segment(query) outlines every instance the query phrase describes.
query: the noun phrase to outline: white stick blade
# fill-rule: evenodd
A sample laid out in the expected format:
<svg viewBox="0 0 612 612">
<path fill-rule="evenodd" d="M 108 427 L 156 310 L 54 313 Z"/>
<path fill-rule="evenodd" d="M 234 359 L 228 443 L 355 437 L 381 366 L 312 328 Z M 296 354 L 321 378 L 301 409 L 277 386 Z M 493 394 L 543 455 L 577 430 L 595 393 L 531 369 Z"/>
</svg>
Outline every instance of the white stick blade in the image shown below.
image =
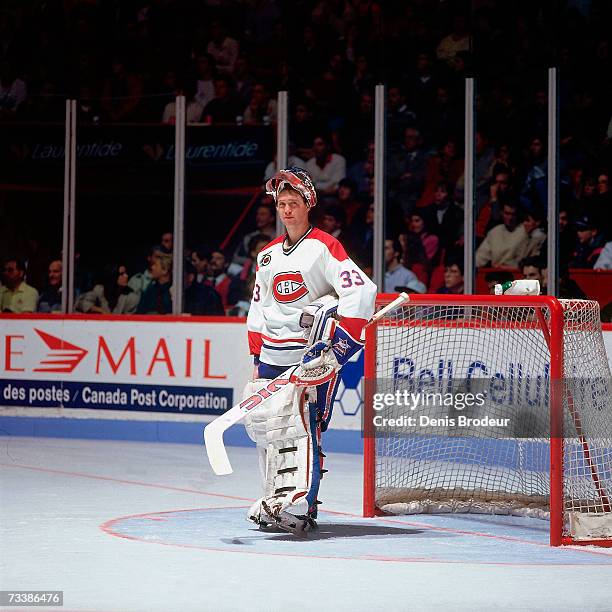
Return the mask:
<svg viewBox="0 0 612 612">
<path fill-rule="evenodd" d="M 223 434 L 226 428 L 225 424 L 219 418 L 206 426 L 204 430 L 204 437 L 206 450 L 211 467 L 216 475 L 227 475 L 233 472 L 223 441 Z"/>
</svg>

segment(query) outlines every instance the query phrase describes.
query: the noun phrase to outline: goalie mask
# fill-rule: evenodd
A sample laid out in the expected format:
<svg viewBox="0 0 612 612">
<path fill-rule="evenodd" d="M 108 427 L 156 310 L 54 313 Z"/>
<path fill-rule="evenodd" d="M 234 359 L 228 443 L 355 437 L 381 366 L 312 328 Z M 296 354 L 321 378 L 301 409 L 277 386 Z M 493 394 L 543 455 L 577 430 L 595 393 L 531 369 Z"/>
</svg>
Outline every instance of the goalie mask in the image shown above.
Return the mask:
<svg viewBox="0 0 612 612">
<path fill-rule="evenodd" d="M 310 174 L 305 169 L 294 166 L 277 172 L 272 178 L 267 181 L 265 188 L 267 194 L 272 196 L 276 202 L 281 191 L 287 186 L 295 190 L 303 197 L 306 204 L 309 209 L 315 206 L 317 202 L 316 190 Z"/>
</svg>

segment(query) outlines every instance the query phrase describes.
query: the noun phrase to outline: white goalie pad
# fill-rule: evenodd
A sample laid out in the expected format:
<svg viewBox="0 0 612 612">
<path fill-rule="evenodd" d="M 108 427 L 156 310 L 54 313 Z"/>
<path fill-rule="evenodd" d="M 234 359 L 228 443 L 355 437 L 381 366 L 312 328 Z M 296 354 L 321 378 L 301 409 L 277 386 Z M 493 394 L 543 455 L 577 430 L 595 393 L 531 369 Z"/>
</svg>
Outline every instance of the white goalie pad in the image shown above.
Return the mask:
<svg viewBox="0 0 612 612">
<path fill-rule="evenodd" d="M 282 516 L 287 514 L 295 516 L 308 514 L 308 505 L 305 498 L 309 490 L 313 463 L 313 450 L 310 434 L 309 407 L 307 391 L 289 383 L 290 392 L 282 395 L 283 402 L 274 400 L 270 405 L 258 411 L 260 418 L 265 413 L 263 423 L 265 431 L 265 463 L 264 496 L 249 509 L 247 518 L 257 523 L 279 523 Z M 256 435 L 260 440 L 261 427 L 257 423 L 254 428 Z"/>
<path fill-rule="evenodd" d="M 268 413 L 265 406 L 261 407 L 248 413 L 245 417 L 243 422 L 246 430 L 251 440 L 259 446 L 266 446 L 266 435 L 265 424 Z M 242 400 L 246 399 L 252 395 L 265 384 L 269 379 L 260 378 L 247 382 L 243 392 Z M 278 396 L 271 400 L 268 410 L 272 410 L 275 402 L 278 406 L 278 402 L 285 403 L 288 394 L 292 395 L 291 385 L 287 385 L 279 394 Z"/>
</svg>

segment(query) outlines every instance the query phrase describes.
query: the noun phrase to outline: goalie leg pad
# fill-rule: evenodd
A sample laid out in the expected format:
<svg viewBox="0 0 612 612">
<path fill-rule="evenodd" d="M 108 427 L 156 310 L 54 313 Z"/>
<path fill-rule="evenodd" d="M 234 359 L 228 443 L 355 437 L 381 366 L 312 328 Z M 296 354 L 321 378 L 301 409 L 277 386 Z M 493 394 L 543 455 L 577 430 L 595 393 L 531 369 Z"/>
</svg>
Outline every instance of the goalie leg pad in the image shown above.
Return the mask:
<svg viewBox="0 0 612 612">
<path fill-rule="evenodd" d="M 266 435 L 265 424 L 267 416 L 265 406 L 259 409 L 253 410 L 244 417 L 243 422 L 247 433 L 251 440 L 259 446 L 265 447 L 266 443 Z M 248 382 L 245 386 L 242 399 L 246 399 L 259 390 L 269 379 L 265 378 L 259 378 Z"/>
<path fill-rule="evenodd" d="M 318 412 L 314 403 L 309 404 L 306 389 L 287 384 L 291 389 L 291 395 L 285 396 L 285 403 L 272 402 L 272 406 L 266 409 L 266 472 L 264 496 L 249 509 L 247 518 L 261 526 L 271 525 L 275 524 L 284 529 L 297 532 L 303 531 L 305 527 L 312 526 L 317 506 L 316 499 L 319 487 L 321 472 L 318 435 L 320 431 Z"/>
</svg>

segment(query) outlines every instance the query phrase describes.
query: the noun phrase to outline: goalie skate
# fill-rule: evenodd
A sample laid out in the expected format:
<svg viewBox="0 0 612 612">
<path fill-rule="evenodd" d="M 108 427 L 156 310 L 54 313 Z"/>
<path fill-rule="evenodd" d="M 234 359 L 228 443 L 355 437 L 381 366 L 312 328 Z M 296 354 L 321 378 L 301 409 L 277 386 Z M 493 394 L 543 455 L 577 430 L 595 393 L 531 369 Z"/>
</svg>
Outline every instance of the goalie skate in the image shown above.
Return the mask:
<svg viewBox="0 0 612 612">
<path fill-rule="evenodd" d="M 306 537 L 308 532 L 318 528 L 315 519 L 307 515 L 293 515 L 285 511 L 281 511 L 277 513 L 267 504 L 265 500 L 262 500 L 261 505 L 265 515 L 260 516 L 260 525 L 269 521 L 282 530 L 293 534 L 299 537 Z"/>
</svg>

